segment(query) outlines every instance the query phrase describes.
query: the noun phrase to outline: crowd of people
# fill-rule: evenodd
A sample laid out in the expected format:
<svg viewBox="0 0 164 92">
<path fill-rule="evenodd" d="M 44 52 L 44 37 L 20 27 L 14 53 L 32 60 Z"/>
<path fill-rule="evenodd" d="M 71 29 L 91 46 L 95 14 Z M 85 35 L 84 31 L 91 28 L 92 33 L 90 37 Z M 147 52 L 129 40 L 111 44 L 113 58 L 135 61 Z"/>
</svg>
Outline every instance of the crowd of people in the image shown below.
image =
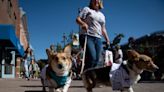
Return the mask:
<svg viewBox="0 0 164 92">
<path fill-rule="evenodd" d="M 82 30 L 81 30 L 79 35 L 80 45 L 83 49 L 85 43 L 83 42 L 86 42 L 86 48 L 85 63 L 84 70 L 90 68 L 96 67 L 100 65 L 99 63 L 103 61 L 101 61 L 102 51 L 103 53 L 102 44 L 102 38 L 103 36 L 106 41 L 106 45 L 110 46 L 110 42 L 107 31 L 106 30 L 106 23 L 105 16 L 101 11 L 102 8 L 103 10 L 103 4 L 102 0 L 90 0 L 90 1 L 89 5 L 83 8 L 76 19 L 77 24 L 79 24 L 79 25 Z M 23 59 L 24 62 L 25 76 L 28 81 L 30 76 L 35 77 L 38 73 L 37 64 L 34 60 L 34 58 L 32 54 L 32 50 L 29 48 L 27 48 L 26 53 Z M 80 74 L 82 63 L 82 58 L 79 56 L 73 55 L 73 65 L 72 69 L 76 77 L 74 78 L 78 79 L 80 78 Z M 114 60 L 113 61 L 120 64 L 122 63 L 122 60 L 123 56 L 122 51 L 120 48 L 120 46 L 116 45 L 113 51 Z M 51 53 L 55 53 L 54 51 L 55 49 L 53 44 L 52 46 L 51 44 L 50 49 L 53 52 Z M 87 40 L 84 39 L 86 38 Z M 105 58 L 107 57 L 102 57 Z M 37 73 L 36 71 L 37 69 Z"/>
<path fill-rule="evenodd" d="M 72 55 L 73 59 L 72 57 L 72 64 L 73 62 L 72 67 L 73 75 L 73 79 L 78 79 L 76 80 L 81 79 L 80 70 L 81 72 L 82 63 L 82 59 L 81 55 L 82 53 L 79 54 L 78 55 L 74 54 Z"/>
<path fill-rule="evenodd" d="M 26 80 L 30 80 L 30 78 L 34 78 L 35 79 L 39 78 L 39 74 L 40 70 L 36 61 L 35 60 L 33 53 L 33 50 L 29 47 L 28 47 L 25 52 L 24 58 L 23 56 L 21 62 L 20 68 L 21 66 L 20 70 L 20 74 L 19 77 L 21 78 L 25 78 Z"/>
</svg>

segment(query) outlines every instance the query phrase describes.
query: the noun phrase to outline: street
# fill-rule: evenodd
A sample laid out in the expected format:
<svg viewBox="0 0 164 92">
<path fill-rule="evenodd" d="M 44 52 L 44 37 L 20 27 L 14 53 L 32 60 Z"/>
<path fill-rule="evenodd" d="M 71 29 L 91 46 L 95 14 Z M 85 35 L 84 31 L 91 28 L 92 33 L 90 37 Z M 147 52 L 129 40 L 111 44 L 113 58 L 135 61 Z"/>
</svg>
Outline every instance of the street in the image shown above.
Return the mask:
<svg viewBox="0 0 164 92">
<path fill-rule="evenodd" d="M 39 79 L 33 79 L 29 81 L 27 81 L 23 79 L 0 79 L 0 92 L 42 92 L 42 87 Z M 137 92 L 164 92 L 164 83 L 160 82 L 141 82 L 143 83 L 139 83 L 134 86 L 134 91 Z M 85 88 L 83 87 L 83 83 L 80 81 L 74 80 L 72 83 L 70 88 L 68 92 L 85 92 Z M 97 92 L 112 92 L 112 89 L 109 87 L 103 87 L 101 88 L 96 88 L 92 91 Z"/>
</svg>

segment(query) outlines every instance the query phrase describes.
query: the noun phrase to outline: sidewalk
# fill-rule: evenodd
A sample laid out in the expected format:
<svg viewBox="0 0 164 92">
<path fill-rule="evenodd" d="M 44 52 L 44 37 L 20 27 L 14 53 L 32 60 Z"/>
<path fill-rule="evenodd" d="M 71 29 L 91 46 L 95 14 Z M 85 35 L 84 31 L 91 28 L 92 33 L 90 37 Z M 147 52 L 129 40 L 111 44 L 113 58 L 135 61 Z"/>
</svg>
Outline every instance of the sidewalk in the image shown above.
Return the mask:
<svg viewBox="0 0 164 92">
<path fill-rule="evenodd" d="M 42 88 L 41 84 L 40 79 L 34 79 L 36 80 L 33 79 L 29 81 L 27 81 L 24 79 L 20 79 L 16 78 L 18 79 L 0 79 L 0 92 L 43 92 L 41 91 L 42 89 Z"/>
<path fill-rule="evenodd" d="M 20 79 L 16 78 L 18 79 L 0 79 L 0 92 L 43 92 L 42 90 L 42 86 L 40 80 L 41 79 L 32 79 L 29 81 L 24 80 L 26 79 Z M 134 91 L 137 92 L 164 92 L 164 83 L 162 82 L 141 82 L 143 83 L 139 83 L 135 85 L 134 86 Z M 68 91 L 69 92 L 86 92 L 86 91 L 83 85 L 83 82 L 78 80 L 74 80 L 73 82 L 72 80 L 71 86 Z M 104 87 L 102 88 L 96 88 L 92 91 L 95 92 L 113 92 L 111 88 L 112 87 Z"/>
<path fill-rule="evenodd" d="M 0 79 L 0 92 L 43 92 L 42 89 L 42 87 L 40 79 L 32 79 L 29 81 L 24 80 L 26 79 L 21 79 L 18 78 L 14 79 Z M 71 87 L 69 88 L 68 92 L 84 92 L 86 91 L 84 87 L 83 88 L 83 84 L 82 81 L 78 81 L 79 80 L 75 81 L 72 81 Z M 102 91 L 97 91 L 100 92 Z"/>
</svg>

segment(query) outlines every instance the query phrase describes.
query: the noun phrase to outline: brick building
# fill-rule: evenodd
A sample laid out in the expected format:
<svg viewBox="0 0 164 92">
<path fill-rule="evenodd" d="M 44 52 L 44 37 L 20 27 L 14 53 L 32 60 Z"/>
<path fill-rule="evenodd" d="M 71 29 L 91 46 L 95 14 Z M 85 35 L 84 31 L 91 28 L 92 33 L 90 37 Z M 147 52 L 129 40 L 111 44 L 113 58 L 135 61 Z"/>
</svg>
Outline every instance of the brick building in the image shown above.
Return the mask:
<svg viewBox="0 0 164 92">
<path fill-rule="evenodd" d="M 128 48 L 130 47 L 128 43 L 123 45 L 122 44 L 122 48 L 124 52 L 128 49 L 134 49 L 140 53 L 145 54 L 151 57 L 152 57 L 152 58 L 154 62 L 159 68 L 156 72 L 155 70 L 154 76 L 155 75 L 156 80 L 161 80 L 162 76 L 164 73 L 164 53 L 163 55 L 164 51 L 164 30 L 160 30 L 162 31 L 157 31 L 153 33 L 145 35 L 139 38 L 135 39 L 134 40 L 133 46 L 132 48 Z M 143 72 L 141 76 L 142 76 L 142 79 L 140 80 L 151 80 L 152 77 L 152 73 L 146 71 L 144 72 Z M 124 54 L 125 58 L 127 57 Z"/>
<path fill-rule="evenodd" d="M 22 8 L 19 7 L 19 1 L 17 0 L 0 0 L 0 78 L 15 78 L 17 74 L 19 71 L 21 59 L 21 57 L 23 57 L 25 49 L 26 49 L 29 43 L 29 39 L 27 27 L 27 21 L 25 13 Z"/>
</svg>

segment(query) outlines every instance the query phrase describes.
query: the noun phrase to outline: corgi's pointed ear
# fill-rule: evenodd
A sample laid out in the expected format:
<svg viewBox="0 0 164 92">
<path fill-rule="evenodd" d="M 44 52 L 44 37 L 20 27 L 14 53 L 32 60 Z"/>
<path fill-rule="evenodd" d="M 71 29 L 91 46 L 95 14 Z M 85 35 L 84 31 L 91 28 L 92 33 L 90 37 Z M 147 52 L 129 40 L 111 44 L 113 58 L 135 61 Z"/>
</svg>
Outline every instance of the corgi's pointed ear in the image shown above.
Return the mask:
<svg viewBox="0 0 164 92">
<path fill-rule="evenodd" d="M 50 49 L 46 49 L 47 56 L 50 57 L 52 53 L 51 53 Z"/>
<path fill-rule="evenodd" d="M 66 53 L 70 55 L 71 55 L 71 45 L 67 45 L 64 49 L 64 53 Z"/>
<path fill-rule="evenodd" d="M 133 50 L 127 50 L 127 55 L 128 59 L 134 59 L 139 57 L 140 55 L 137 51 Z"/>
</svg>

